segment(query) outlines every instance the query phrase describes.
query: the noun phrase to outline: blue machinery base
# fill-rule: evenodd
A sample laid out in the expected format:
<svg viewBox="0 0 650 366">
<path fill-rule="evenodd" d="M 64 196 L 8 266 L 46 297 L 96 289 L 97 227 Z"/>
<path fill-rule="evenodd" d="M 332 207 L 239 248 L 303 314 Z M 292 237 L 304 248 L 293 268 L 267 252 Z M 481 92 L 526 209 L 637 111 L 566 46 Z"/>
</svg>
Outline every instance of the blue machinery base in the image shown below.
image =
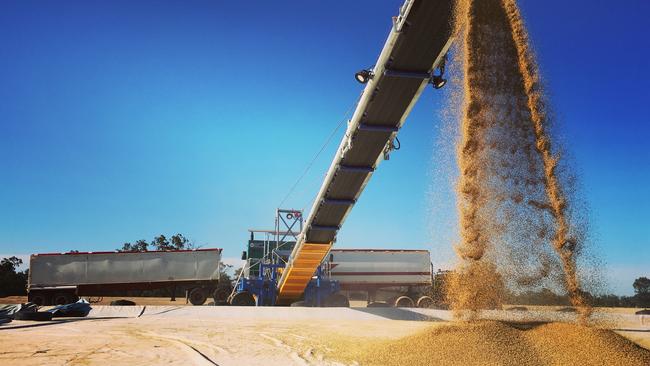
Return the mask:
<svg viewBox="0 0 650 366">
<path fill-rule="evenodd" d="M 260 264 L 259 276 L 252 278 L 243 278 L 236 284 L 236 293 L 246 293 L 253 295 L 256 306 L 275 306 L 277 298 L 278 268 L 284 268 L 284 264 Z M 304 292 L 304 306 L 316 307 L 327 306 L 327 300 L 333 295 L 337 294 L 340 290 L 340 285 L 338 281 L 330 279 L 323 275 L 323 272 L 319 266 L 314 277 L 308 284 Z M 265 276 L 266 272 L 270 276 Z"/>
</svg>

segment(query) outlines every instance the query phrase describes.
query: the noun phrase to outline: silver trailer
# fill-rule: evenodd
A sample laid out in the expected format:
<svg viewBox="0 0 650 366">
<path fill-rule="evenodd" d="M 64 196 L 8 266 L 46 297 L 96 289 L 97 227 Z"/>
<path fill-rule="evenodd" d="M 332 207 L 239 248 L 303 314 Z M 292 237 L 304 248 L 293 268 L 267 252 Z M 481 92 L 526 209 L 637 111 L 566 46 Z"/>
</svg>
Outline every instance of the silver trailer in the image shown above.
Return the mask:
<svg viewBox="0 0 650 366">
<path fill-rule="evenodd" d="M 80 296 L 122 296 L 131 290 L 148 290 L 166 288 L 172 291 L 180 288 L 185 289 L 190 302 L 195 305 L 203 304 L 207 298 L 208 294 L 212 294 L 217 304 L 222 301 L 221 297 L 228 296 L 230 284 L 219 284 L 220 272 L 221 249 L 198 249 L 194 250 L 136 252 L 99 252 L 35 254 L 31 256 L 28 283 L 28 296 L 30 301 L 40 304 L 59 304 L 73 302 Z"/>
<path fill-rule="evenodd" d="M 332 249 L 325 265 L 331 279 L 339 281 L 341 290 L 351 292 L 366 292 L 368 304 L 397 306 L 404 307 L 429 307 L 434 305 L 434 299 L 428 295 L 433 284 L 433 280 L 429 250 L 377 249 Z"/>
</svg>

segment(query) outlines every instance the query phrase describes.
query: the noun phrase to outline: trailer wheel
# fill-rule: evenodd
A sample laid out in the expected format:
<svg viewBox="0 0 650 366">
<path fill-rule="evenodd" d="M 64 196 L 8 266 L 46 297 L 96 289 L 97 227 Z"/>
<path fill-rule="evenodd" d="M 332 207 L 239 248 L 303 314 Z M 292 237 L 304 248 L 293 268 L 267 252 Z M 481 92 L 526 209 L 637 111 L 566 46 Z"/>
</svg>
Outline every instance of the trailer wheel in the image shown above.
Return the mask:
<svg viewBox="0 0 650 366">
<path fill-rule="evenodd" d="M 64 293 L 57 293 L 53 296 L 52 300 L 52 304 L 55 305 L 65 305 L 73 302 L 72 300 L 72 296 L 68 293 L 62 292 Z"/>
<path fill-rule="evenodd" d="M 423 296 L 419 298 L 417 302 L 417 307 L 420 308 L 429 308 L 433 307 L 434 303 L 435 303 L 433 299 L 431 297 L 427 296 Z"/>
<path fill-rule="evenodd" d="M 40 293 L 38 293 L 32 295 L 28 297 L 29 301 L 39 306 L 41 306 L 50 305 L 49 301 L 49 297 L 44 294 Z"/>
<path fill-rule="evenodd" d="M 253 296 L 253 295 L 246 291 L 241 292 L 237 293 L 232 297 L 231 301 L 231 305 L 236 306 L 255 306 L 255 300 Z"/>
<path fill-rule="evenodd" d="M 205 292 L 202 288 L 195 288 L 190 291 L 189 296 L 189 300 L 191 304 L 197 306 L 202 305 L 206 302 L 207 298 L 207 296 Z"/>
<path fill-rule="evenodd" d="M 334 294 L 329 296 L 324 302 L 323 306 L 326 307 L 350 307 L 349 299 L 344 295 L 337 293 Z"/>
<path fill-rule="evenodd" d="M 214 302 L 215 305 L 223 305 L 227 303 L 228 298 L 231 293 L 231 289 L 226 287 L 223 287 L 215 289 L 212 295 Z"/>
<path fill-rule="evenodd" d="M 414 302 L 410 297 L 406 296 L 401 296 L 396 299 L 394 303 L 394 307 L 406 307 L 411 308 L 415 306 Z"/>
</svg>

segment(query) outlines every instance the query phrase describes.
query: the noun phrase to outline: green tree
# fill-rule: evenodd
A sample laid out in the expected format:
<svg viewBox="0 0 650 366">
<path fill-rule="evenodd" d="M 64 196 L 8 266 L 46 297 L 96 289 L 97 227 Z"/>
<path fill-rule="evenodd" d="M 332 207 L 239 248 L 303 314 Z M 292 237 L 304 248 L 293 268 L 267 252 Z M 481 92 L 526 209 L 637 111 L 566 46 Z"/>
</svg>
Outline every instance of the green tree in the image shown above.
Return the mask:
<svg viewBox="0 0 650 366">
<path fill-rule="evenodd" d="M 219 282 L 222 283 L 232 282 L 232 279 L 228 273 L 229 270 L 233 268 L 233 265 L 227 264 L 223 262 L 220 262 L 220 275 Z"/>
<path fill-rule="evenodd" d="M 634 290 L 637 295 L 642 294 L 649 294 L 650 292 L 650 280 L 646 277 L 639 277 L 634 281 L 633 286 Z"/>
<path fill-rule="evenodd" d="M 13 256 L 8 258 L 3 258 L 0 262 L 0 297 L 15 295 L 22 295 L 26 294 L 26 290 L 28 274 L 27 271 L 18 272 L 17 269 L 22 265 L 23 261 L 19 258 Z"/>
<path fill-rule="evenodd" d="M 155 248 L 156 250 L 161 251 L 168 251 L 176 249 L 170 244 L 168 240 L 163 234 L 160 235 L 154 238 L 153 242 L 151 243 Z"/>
<path fill-rule="evenodd" d="M 635 298 L 636 306 L 643 307 L 650 307 L 650 280 L 646 277 L 639 277 L 634 281 L 633 285 L 635 292 Z"/>
<path fill-rule="evenodd" d="M 144 252 L 148 251 L 148 247 L 149 243 L 145 240 L 141 239 L 132 244 L 128 242 L 127 242 L 123 244 L 122 248 L 118 249 L 119 252 Z"/>
<path fill-rule="evenodd" d="M 120 252 L 131 252 L 133 251 L 133 247 L 131 243 L 127 242 L 125 243 L 124 243 L 122 247 L 118 249 L 116 249 Z"/>
<path fill-rule="evenodd" d="M 194 244 L 179 232 L 178 234 L 172 235 L 169 239 L 163 234 L 155 237 L 151 242 L 141 239 L 134 243 L 128 242 L 124 243 L 122 247 L 117 251 L 124 252 L 145 252 L 149 250 L 150 246 L 155 250 L 162 251 L 167 251 L 189 249 L 194 249 Z"/>
<path fill-rule="evenodd" d="M 171 235 L 170 241 L 171 239 L 171 246 L 175 249 L 173 250 L 193 249 L 193 244 L 185 237 L 181 234 L 177 234 L 172 236 Z"/>
<path fill-rule="evenodd" d="M 15 273 L 16 269 L 23 263 L 22 259 L 21 259 L 14 256 L 7 258 L 3 258 L 0 262 L 0 269 L 4 272 L 11 273 Z"/>
<path fill-rule="evenodd" d="M 145 240 L 143 239 L 141 239 L 137 241 L 132 245 L 133 250 L 139 252 L 144 252 L 148 251 L 148 247 L 149 243 Z"/>
</svg>

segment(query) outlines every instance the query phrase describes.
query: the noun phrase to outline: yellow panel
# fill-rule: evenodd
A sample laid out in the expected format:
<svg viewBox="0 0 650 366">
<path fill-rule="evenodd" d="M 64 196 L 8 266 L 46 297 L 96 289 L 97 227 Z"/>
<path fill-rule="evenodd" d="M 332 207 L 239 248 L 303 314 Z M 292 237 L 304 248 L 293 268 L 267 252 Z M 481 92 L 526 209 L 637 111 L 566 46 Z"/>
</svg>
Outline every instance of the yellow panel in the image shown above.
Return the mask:
<svg viewBox="0 0 650 366">
<path fill-rule="evenodd" d="M 285 268 L 286 274 L 283 282 L 279 284 L 279 289 L 277 302 L 281 304 L 286 304 L 296 300 L 301 296 L 316 270 L 332 246 L 332 243 L 326 244 L 304 243 L 289 266 Z"/>
</svg>

